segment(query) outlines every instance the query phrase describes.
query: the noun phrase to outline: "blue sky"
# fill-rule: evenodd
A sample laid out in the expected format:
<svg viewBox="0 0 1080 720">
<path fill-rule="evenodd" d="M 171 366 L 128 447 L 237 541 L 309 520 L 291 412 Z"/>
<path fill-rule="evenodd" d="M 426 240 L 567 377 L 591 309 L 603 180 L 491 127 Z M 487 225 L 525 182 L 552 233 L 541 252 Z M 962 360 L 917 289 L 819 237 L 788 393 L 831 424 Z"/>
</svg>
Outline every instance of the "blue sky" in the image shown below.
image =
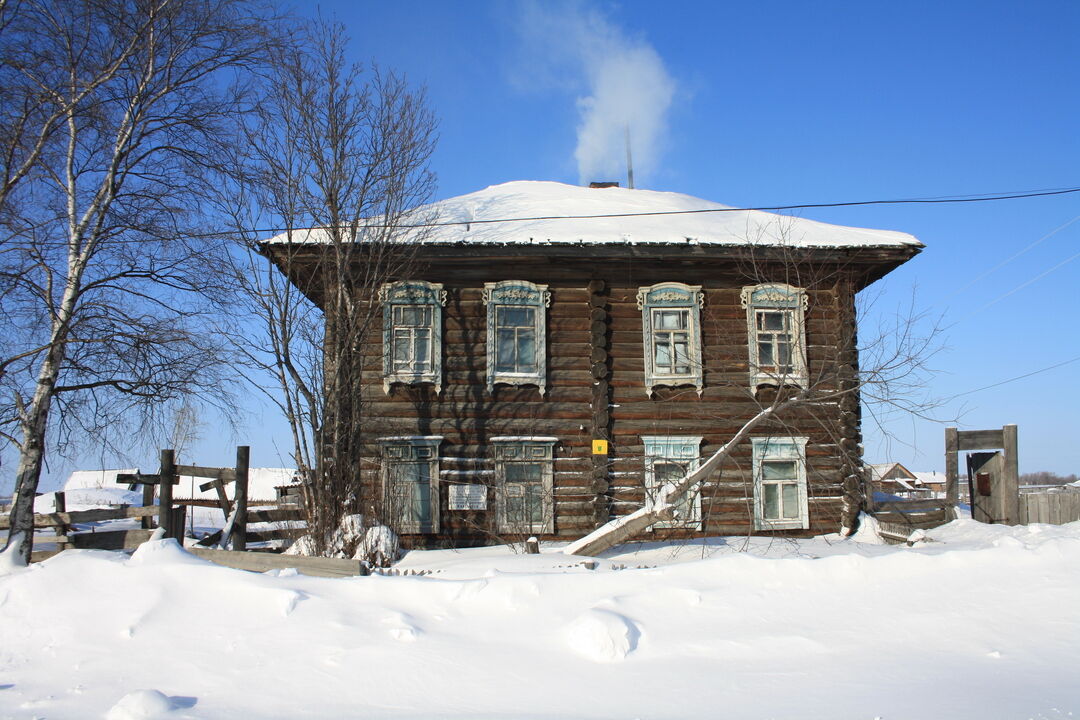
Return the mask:
<svg viewBox="0 0 1080 720">
<path fill-rule="evenodd" d="M 559 180 L 622 179 L 622 169 L 601 174 L 605 158 L 582 133 L 624 132 L 611 121 L 619 112 L 634 118 L 636 186 L 678 192 L 739 206 L 950 196 L 1080 186 L 1080 52 L 1080 2 L 880 2 L 524 3 L 497 1 L 372 3 L 342 0 L 320 4 L 322 15 L 343 22 L 351 36 L 353 59 L 401 71 L 426 90 L 441 127 L 434 163 L 440 199 L 519 179 Z M 875 287 L 875 312 L 887 315 L 914 301 L 947 328 L 928 391 L 941 399 L 964 393 L 935 412 L 969 430 L 1019 424 L 1021 471 L 1080 472 L 1080 382 L 1080 342 L 1074 310 L 1080 297 L 1080 193 L 1049 198 L 933 206 L 889 205 L 800 211 L 802 216 L 838 224 L 909 231 L 927 245 L 923 253 Z M 893 415 L 884 434 L 867 421 L 867 461 L 898 460 L 914 470 L 942 470 L 943 424 Z M 253 465 L 286 465 L 287 434 L 275 445 L 272 418 L 255 416 L 238 437 L 253 446 Z M 197 450 L 200 464 L 229 464 L 235 438 L 208 437 Z M 973 390 L 1061 363 L 1060 367 L 980 392 Z"/>
</svg>

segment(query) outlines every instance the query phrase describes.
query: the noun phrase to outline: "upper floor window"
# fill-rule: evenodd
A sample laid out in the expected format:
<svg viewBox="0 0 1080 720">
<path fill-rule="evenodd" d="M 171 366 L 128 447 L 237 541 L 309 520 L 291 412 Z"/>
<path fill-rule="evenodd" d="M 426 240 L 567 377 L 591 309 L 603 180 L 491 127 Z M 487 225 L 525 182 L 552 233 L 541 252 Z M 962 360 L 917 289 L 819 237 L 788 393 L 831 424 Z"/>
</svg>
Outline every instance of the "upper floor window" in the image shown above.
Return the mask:
<svg viewBox="0 0 1080 720">
<path fill-rule="evenodd" d="M 804 437 L 752 438 L 754 489 L 754 529 L 804 529 L 809 527 L 805 450 L 808 438 Z"/>
<path fill-rule="evenodd" d="M 546 391 L 546 308 L 550 306 L 550 293 L 546 286 L 524 281 L 503 281 L 485 284 L 483 296 L 487 309 L 487 385 L 490 392 L 496 383 L 518 385 L 537 385 L 542 396 Z"/>
<path fill-rule="evenodd" d="M 381 463 L 384 513 L 388 522 L 395 531 L 401 533 L 438 533 L 439 526 L 439 447 L 443 439 L 441 436 L 406 436 L 380 438 Z"/>
<path fill-rule="evenodd" d="M 700 461 L 700 446 L 703 438 L 699 436 L 643 436 L 646 457 L 645 472 L 646 507 L 651 508 L 655 506 L 665 485 L 678 481 L 698 468 Z M 676 527 L 701 529 L 701 509 L 700 484 L 696 484 L 678 498 L 672 498 L 675 516 L 672 520 L 657 523 L 656 527 Z"/>
<path fill-rule="evenodd" d="M 637 296 L 638 307 L 642 312 L 642 317 L 646 391 L 651 394 L 655 386 L 695 385 L 700 395 L 704 386 L 701 358 L 700 310 L 704 299 L 700 286 L 690 286 L 679 283 L 669 282 L 640 288 Z"/>
<path fill-rule="evenodd" d="M 807 386 L 808 376 L 806 358 L 805 311 L 808 303 L 805 290 L 785 284 L 771 283 L 745 287 L 742 291 L 742 303 L 747 313 L 747 319 L 751 386 L 755 392 L 760 385 L 780 386 L 785 385 Z"/>
<path fill-rule="evenodd" d="M 441 284 L 418 281 L 405 281 L 384 284 L 380 291 L 380 299 L 383 305 L 383 363 L 384 391 L 388 392 L 392 383 L 416 384 L 428 382 L 434 384 L 437 393 L 442 391 L 442 308 L 445 304 L 446 294 Z"/>
<path fill-rule="evenodd" d="M 553 480 L 553 448 L 558 439 L 553 437 L 494 437 L 492 441 L 495 459 L 496 477 L 496 515 L 498 532 L 515 533 L 554 533 Z"/>
</svg>

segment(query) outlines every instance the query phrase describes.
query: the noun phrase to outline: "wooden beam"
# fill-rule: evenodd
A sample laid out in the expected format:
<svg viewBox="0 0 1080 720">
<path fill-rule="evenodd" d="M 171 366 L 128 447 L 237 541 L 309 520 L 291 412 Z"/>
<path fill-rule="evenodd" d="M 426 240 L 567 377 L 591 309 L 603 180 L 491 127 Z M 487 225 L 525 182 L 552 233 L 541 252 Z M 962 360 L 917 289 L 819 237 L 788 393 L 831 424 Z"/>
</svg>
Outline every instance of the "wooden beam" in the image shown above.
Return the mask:
<svg viewBox="0 0 1080 720">
<path fill-rule="evenodd" d="M 235 481 L 236 477 L 235 470 L 231 468 L 221 468 L 218 476 L 212 476 L 214 479 L 206 483 L 199 484 L 200 490 L 205 491 L 209 490 L 219 483 L 223 485 L 228 484 Z M 203 468 L 208 470 L 210 468 Z"/>
<path fill-rule="evenodd" d="M 249 523 L 287 522 L 292 521 L 302 522 L 306 520 L 305 513 L 299 508 L 294 506 L 287 508 L 282 507 L 266 510 L 248 510 L 247 517 Z"/>
<path fill-rule="evenodd" d="M 138 530 L 127 530 L 73 534 L 68 537 L 76 549 L 92 549 L 117 550 L 134 548 L 150 539 L 153 531 L 140 529 Z"/>
<path fill-rule="evenodd" d="M 226 483 L 235 481 L 235 471 L 231 468 L 220 468 L 190 465 L 178 465 L 176 468 L 176 475 L 220 479 Z"/>
<path fill-rule="evenodd" d="M 973 431 L 957 431 L 957 451 L 1001 449 L 1004 447 L 1004 434 L 1002 430 L 977 430 Z"/>
<path fill-rule="evenodd" d="M 39 514 L 33 516 L 34 528 L 49 528 L 80 523 L 87 523 L 130 518 L 138 518 L 159 515 L 159 510 L 158 506 L 142 507 L 114 508 Z M 10 518 L 6 516 L 0 516 L 0 530 L 10 528 Z"/>
<path fill-rule="evenodd" d="M 301 574 L 324 577 L 340 577 L 357 576 L 363 574 L 361 562 L 357 560 L 282 555 L 271 553 L 226 551 L 206 548 L 192 547 L 187 550 L 194 555 L 217 564 L 237 569 L 260 572 L 277 569 L 295 568 Z"/>
<path fill-rule="evenodd" d="M 116 479 L 117 484 L 136 485 L 153 485 L 160 484 L 161 480 L 159 474 L 151 474 L 136 473 L 132 474 L 117 474 Z M 178 478 L 174 478 L 174 484 L 178 483 Z"/>
</svg>

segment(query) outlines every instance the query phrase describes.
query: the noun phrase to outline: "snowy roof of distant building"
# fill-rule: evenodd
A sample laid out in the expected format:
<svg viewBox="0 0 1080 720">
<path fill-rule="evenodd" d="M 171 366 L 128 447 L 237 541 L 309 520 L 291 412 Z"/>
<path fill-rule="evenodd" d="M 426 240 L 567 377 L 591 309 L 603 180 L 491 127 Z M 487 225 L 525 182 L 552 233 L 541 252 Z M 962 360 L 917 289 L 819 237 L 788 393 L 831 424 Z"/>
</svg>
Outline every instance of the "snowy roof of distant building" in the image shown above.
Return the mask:
<svg viewBox="0 0 1080 720">
<path fill-rule="evenodd" d="M 295 483 L 296 470 L 292 468 L 250 468 L 248 472 L 248 497 L 254 500 L 273 500 L 276 496 L 276 487 Z M 138 469 L 110 469 L 108 470 L 76 471 L 72 473 L 64 484 L 63 491 L 68 492 L 91 489 L 103 489 L 124 488 L 128 486 L 115 483 L 118 473 L 137 473 Z M 201 491 L 198 486 L 206 482 L 208 478 L 197 478 L 185 475 L 179 477 L 173 496 L 178 499 L 217 499 L 216 490 Z M 229 497 L 233 497 L 233 490 L 228 490 Z M 233 487 L 231 483 L 227 487 Z"/>
<path fill-rule="evenodd" d="M 433 227 L 413 229 L 411 237 L 427 244 L 469 244 L 492 245 L 521 244 L 655 244 L 745 245 L 848 248 L 861 247 L 923 247 L 915 237 L 904 232 L 847 227 L 763 211 L 739 209 L 679 193 L 623 188 L 590 188 L 547 181 L 517 181 L 491 186 L 483 190 L 426 205 L 416 210 L 404 224 L 438 223 Z M 324 229 L 298 230 L 271 238 L 266 243 L 323 243 L 328 238 Z"/>
</svg>

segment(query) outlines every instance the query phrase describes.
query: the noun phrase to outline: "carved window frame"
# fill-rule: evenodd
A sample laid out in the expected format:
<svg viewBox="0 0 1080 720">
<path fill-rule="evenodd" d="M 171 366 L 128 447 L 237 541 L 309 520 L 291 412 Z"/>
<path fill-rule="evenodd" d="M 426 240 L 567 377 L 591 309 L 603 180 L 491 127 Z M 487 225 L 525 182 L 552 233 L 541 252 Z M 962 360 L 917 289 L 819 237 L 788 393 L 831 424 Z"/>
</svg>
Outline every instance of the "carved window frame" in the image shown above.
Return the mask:
<svg viewBox="0 0 1080 720">
<path fill-rule="evenodd" d="M 657 465 L 669 464 L 678 465 L 686 472 L 692 472 L 700 466 L 701 459 L 700 448 L 703 440 L 702 436 L 642 436 L 645 452 L 645 506 L 651 510 L 662 487 L 656 473 Z M 668 528 L 702 529 L 701 492 L 702 482 L 687 490 L 686 498 L 689 502 L 689 514 L 657 523 L 653 527 Z"/>
<path fill-rule="evenodd" d="M 431 534 L 440 532 L 440 475 L 439 449 L 444 438 L 440 436 L 379 437 L 383 506 L 385 515 L 395 532 L 406 534 Z M 418 477 L 427 480 L 428 517 L 414 521 L 406 521 L 399 517 L 393 500 L 400 494 L 394 491 L 396 482 L 405 471 L 415 471 Z M 407 481 L 417 485 L 422 483 Z M 423 492 L 418 486 L 417 491 Z"/>
<path fill-rule="evenodd" d="M 807 437 L 757 437 L 751 439 L 752 447 L 754 490 L 754 529 L 760 530 L 809 529 L 808 491 L 806 460 L 806 451 Z M 795 485 L 797 494 L 794 500 L 797 517 L 784 518 L 782 509 L 779 518 L 771 519 L 765 516 L 765 485 L 778 485 L 778 505 L 784 505 L 782 485 Z M 795 477 L 788 480 L 770 480 L 765 478 L 765 464 L 772 462 L 793 462 L 795 467 Z"/>
<path fill-rule="evenodd" d="M 379 298 L 383 308 L 383 391 L 388 394 L 393 383 L 400 383 L 409 385 L 432 383 L 437 394 L 441 393 L 443 374 L 442 362 L 443 316 L 442 308 L 446 305 L 447 294 L 442 284 L 423 281 L 403 281 L 383 284 L 379 291 Z M 395 367 L 394 354 L 395 336 L 400 328 L 395 322 L 395 311 L 409 307 L 427 308 L 430 312 L 431 323 L 427 326 L 430 334 L 430 369 L 426 371 L 410 371 L 400 370 Z"/>
<path fill-rule="evenodd" d="M 703 379 L 701 322 L 700 311 L 704 303 L 704 296 L 700 285 L 692 286 L 675 282 L 665 282 L 646 287 L 640 287 L 637 296 L 637 305 L 642 314 L 643 346 L 645 369 L 645 388 L 648 395 L 652 396 L 655 387 L 662 386 L 676 387 L 686 385 L 694 385 L 699 395 L 703 392 Z M 654 314 L 664 310 L 678 310 L 686 312 L 687 352 L 687 372 L 681 373 L 660 372 L 656 363 L 658 331 L 654 326 Z"/>
<path fill-rule="evenodd" d="M 554 461 L 554 448 L 558 439 L 553 437 L 491 437 L 495 468 L 495 504 L 497 533 L 548 534 L 554 533 L 554 495 L 553 491 Z M 541 518 L 539 522 L 516 522 L 508 515 L 508 501 L 512 493 L 515 497 L 526 490 L 525 484 L 540 486 Z M 540 483 L 508 482 L 508 469 L 525 469 L 526 465 L 539 467 Z M 524 501 L 526 495 L 520 495 Z"/>
<path fill-rule="evenodd" d="M 762 386 L 778 387 L 788 385 L 807 388 L 809 380 L 808 369 L 805 315 L 808 305 L 808 296 L 805 289 L 782 283 L 768 283 L 743 287 L 741 294 L 742 307 L 746 310 L 750 380 L 751 388 L 754 393 Z M 788 334 L 790 338 L 791 370 L 782 370 L 775 366 L 762 365 L 760 354 L 759 335 L 764 333 L 758 327 L 759 313 L 782 313 L 788 325 Z"/>
<path fill-rule="evenodd" d="M 550 307 L 551 295 L 547 286 L 519 280 L 484 283 L 483 300 L 487 308 L 486 356 L 487 390 L 491 392 L 496 384 L 521 385 L 537 385 L 542 397 L 546 392 L 546 309 Z M 498 371 L 496 363 L 498 344 L 498 317 L 501 308 L 523 308 L 533 309 L 534 357 L 534 372 Z"/>
</svg>

